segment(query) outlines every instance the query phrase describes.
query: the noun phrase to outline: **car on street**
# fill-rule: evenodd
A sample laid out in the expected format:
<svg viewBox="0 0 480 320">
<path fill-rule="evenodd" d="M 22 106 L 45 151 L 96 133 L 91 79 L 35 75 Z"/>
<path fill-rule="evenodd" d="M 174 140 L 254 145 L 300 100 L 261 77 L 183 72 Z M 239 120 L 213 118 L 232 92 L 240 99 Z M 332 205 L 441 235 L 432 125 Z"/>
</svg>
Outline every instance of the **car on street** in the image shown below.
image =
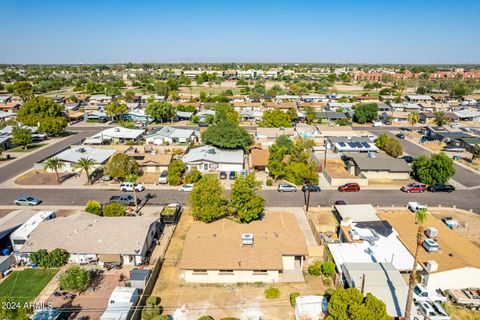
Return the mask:
<svg viewBox="0 0 480 320">
<path fill-rule="evenodd" d="M 20 196 L 15 199 L 14 202 L 15 205 L 23 205 L 34 206 L 38 205 L 43 201 L 38 198 L 33 197 L 29 196 Z"/>
<path fill-rule="evenodd" d="M 305 192 L 309 191 L 312 192 L 320 192 L 321 190 L 320 186 L 316 185 L 303 185 L 302 187 L 302 191 Z"/>
<path fill-rule="evenodd" d="M 341 192 L 356 192 L 360 191 L 360 185 L 357 183 L 346 183 L 346 184 L 339 186 L 337 190 Z"/>
<path fill-rule="evenodd" d="M 373 127 L 381 127 L 382 126 L 382 122 L 378 121 L 374 121 L 376 122 L 373 122 Z"/>
<path fill-rule="evenodd" d="M 297 192 L 297 187 L 293 185 L 287 184 L 280 184 L 278 187 L 278 191 L 281 192 Z"/>
<path fill-rule="evenodd" d="M 418 192 L 419 193 L 424 192 L 427 190 L 427 186 L 425 184 L 417 183 L 410 183 L 410 184 L 403 186 L 402 186 L 400 190 L 404 192 L 410 193 L 414 192 Z"/>
<path fill-rule="evenodd" d="M 169 171 L 165 170 L 161 172 L 158 182 L 160 184 L 167 184 L 168 182 L 168 172 Z"/>
<path fill-rule="evenodd" d="M 236 172 L 234 171 L 230 171 L 229 176 L 229 180 L 235 180 L 236 178 Z"/>
<path fill-rule="evenodd" d="M 401 126 L 400 131 L 405 131 L 410 132 L 413 130 L 410 128 L 406 127 L 402 127 Z"/>
<path fill-rule="evenodd" d="M 414 163 L 412 162 L 416 159 L 412 156 L 406 155 L 407 156 L 403 156 L 399 159 L 403 159 L 405 162 L 410 163 Z"/>
<path fill-rule="evenodd" d="M 400 139 L 405 139 L 405 134 L 401 133 L 398 133 L 397 135 L 396 133 L 396 137 Z"/>
<path fill-rule="evenodd" d="M 431 192 L 450 192 L 448 193 L 455 191 L 455 187 L 451 185 L 447 184 L 435 184 L 428 186 L 427 190 Z"/>
<path fill-rule="evenodd" d="M 221 178 L 219 179 L 227 179 L 227 173 L 224 171 L 220 171 L 219 177 Z"/>
<path fill-rule="evenodd" d="M 120 190 L 123 192 L 133 192 L 134 190 L 138 192 L 141 192 L 145 190 L 145 188 L 143 184 L 136 184 L 128 182 L 123 182 L 120 186 Z"/>
<path fill-rule="evenodd" d="M 127 206 L 134 206 L 135 204 L 135 197 L 132 195 L 128 194 L 124 194 L 122 195 L 114 196 L 110 197 L 109 202 L 110 203 L 118 203 Z M 139 204 L 141 203 L 141 199 L 137 198 L 137 204 Z"/>
<path fill-rule="evenodd" d="M 181 192 L 189 192 L 193 190 L 193 188 L 194 184 L 185 184 L 178 190 Z"/>
</svg>

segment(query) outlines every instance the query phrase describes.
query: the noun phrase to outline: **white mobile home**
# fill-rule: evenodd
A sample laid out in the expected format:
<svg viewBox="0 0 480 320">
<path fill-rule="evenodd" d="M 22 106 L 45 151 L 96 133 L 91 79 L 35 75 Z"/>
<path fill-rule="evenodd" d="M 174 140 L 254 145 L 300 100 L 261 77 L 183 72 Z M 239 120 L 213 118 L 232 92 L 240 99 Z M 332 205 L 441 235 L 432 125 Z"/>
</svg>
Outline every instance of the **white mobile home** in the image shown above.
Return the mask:
<svg viewBox="0 0 480 320">
<path fill-rule="evenodd" d="M 10 235 L 12 246 L 14 251 L 20 250 L 29 238 L 34 231 L 42 222 L 53 219 L 57 216 L 54 211 L 41 211 L 33 216 L 29 219 Z"/>
</svg>

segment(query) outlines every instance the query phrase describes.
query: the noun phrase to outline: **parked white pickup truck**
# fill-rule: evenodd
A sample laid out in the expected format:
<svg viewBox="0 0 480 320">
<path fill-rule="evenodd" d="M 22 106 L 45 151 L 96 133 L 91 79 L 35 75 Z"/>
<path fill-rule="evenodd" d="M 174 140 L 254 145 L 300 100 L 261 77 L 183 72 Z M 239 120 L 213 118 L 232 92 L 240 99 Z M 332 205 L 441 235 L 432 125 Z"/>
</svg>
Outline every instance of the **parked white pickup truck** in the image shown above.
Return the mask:
<svg viewBox="0 0 480 320">
<path fill-rule="evenodd" d="M 421 203 L 415 202 L 409 202 L 408 201 L 407 208 L 413 212 L 416 212 L 421 209 L 426 209 L 426 206 L 419 204 Z"/>
<path fill-rule="evenodd" d="M 467 288 L 465 289 L 450 289 L 446 291 L 448 295 L 454 303 L 458 304 L 471 309 L 476 310 L 480 310 L 480 288 Z"/>
<path fill-rule="evenodd" d="M 448 299 L 446 295 L 439 289 L 431 289 L 427 288 L 420 284 L 416 284 L 418 285 L 414 288 L 413 297 L 414 301 L 419 302 L 444 302 Z"/>
</svg>

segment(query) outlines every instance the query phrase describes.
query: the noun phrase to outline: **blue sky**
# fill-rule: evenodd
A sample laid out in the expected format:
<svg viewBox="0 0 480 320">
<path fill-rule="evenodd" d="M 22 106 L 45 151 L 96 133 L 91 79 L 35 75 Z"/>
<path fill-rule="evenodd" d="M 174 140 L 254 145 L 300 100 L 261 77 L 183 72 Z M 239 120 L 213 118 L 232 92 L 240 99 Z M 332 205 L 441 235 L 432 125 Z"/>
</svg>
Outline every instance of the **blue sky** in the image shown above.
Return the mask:
<svg viewBox="0 0 480 320">
<path fill-rule="evenodd" d="M 61 1 L 41 0 L 0 0 L 0 37 L 2 45 L 0 49 L 0 63 L 105 63 L 128 62 L 271 62 L 396 63 L 480 63 L 480 1 L 444 0 L 386 0 L 380 1 L 372 0 L 350 1 L 346 0 L 274 1 L 264 0 L 180 1 L 65 0 Z"/>
</svg>

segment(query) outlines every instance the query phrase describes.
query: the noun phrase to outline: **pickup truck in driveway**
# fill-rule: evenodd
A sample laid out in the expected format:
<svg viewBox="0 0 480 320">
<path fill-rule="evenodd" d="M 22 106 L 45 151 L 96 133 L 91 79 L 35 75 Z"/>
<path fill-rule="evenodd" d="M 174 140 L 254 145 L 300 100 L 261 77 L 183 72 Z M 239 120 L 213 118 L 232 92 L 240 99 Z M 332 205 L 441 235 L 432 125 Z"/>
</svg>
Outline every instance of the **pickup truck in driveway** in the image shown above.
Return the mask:
<svg viewBox="0 0 480 320">
<path fill-rule="evenodd" d="M 448 300 L 446 295 L 439 289 L 428 289 L 422 285 L 418 283 L 414 289 L 413 296 L 413 298 L 415 302 L 445 302 Z"/>
<path fill-rule="evenodd" d="M 118 203 L 127 206 L 134 206 L 135 204 L 135 200 L 134 196 L 126 194 L 123 195 L 115 196 L 110 197 L 109 203 Z M 138 197 L 137 199 L 137 203 L 138 205 L 141 201 Z"/>
</svg>

